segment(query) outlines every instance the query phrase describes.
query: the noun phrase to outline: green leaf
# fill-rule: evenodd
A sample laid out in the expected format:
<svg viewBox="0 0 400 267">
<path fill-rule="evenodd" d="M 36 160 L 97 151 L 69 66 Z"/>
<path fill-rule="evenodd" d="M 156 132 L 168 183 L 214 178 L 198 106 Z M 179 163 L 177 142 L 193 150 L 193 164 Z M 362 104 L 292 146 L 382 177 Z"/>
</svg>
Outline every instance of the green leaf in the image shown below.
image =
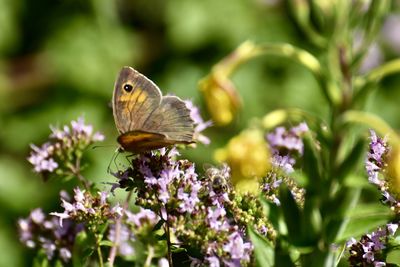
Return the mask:
<svg viewBox="0 0 400 267">
<path fill-rule="evenodd" d="M 282 240 L 283 239 L 279 239 L 276 241 L 275 250 L 275 262 L 274 266 L 280 266 L 291 267 L 296 265 L 293 263 L 291 255 L 295 254 L 298 254 L 298 251 L 293 248 L 290 248 L 287 243 Z M 297 256 L 299 255 L 295 255 L 295 258 L 299 257 Z"/>
<path fill-rule="evenodd" d="M 263 267 L 274 266 L 274 250 L 271 243 L 254 231 L 252 227 L 250 225 L 248 228 L 248 233 L 252 242 L 254 246 L 254 250 L 256 261 L 258 266 Z"/>
<path fill-rule="evenodd" d="M 342 188 L 336 195 L 336 196 L 324 205 L 321 210 L 325 219 L 326 226 L 324 228 L 324 236 L 328 243 L 336 242 L 337 237 L 341 235 L 349 223 L 348 214 L 357 204 L 360 195 L 361 189 L 359 188 L 352 188 L 342 187 Z"/>
<path fill-rule="evenodd" d="M 74 267 L 86 266 L 86 263 L 90 256 L 93 254 L 94 250 L 93 245 L 96 241 L 94 239 L 89 237 L 85 231 L 81 231 L 76 237 L 72 255 L 72 262 Z"/>
<path fill-rule="evenodd" d="M 49 263 L 49 262 L 45 253 L 43 250 L 40 250 L 37 255 L 34 259 L 33 263 L 33 267 L 45 267 L 50 266 Z"/>
<path fill-rule="evenodd" d="M 348 220 L 348 226 L 343 232 L 337 239 L 338 241 L 342 241 L 346 240 L 351 237 L 360 236 L 369 232 L 372 231 L 379 226 L 386 224 L 390 219 L 393 214 L 392 213 L 389 208 L 380 204 L 360 204 L 355 207 L 351 212 L 349 212 L 346 218 Z"/>
<path fill-rule="evenodd" d="M 386 260 L 387 263 L 396 264 L 398 266 L 400 266 L 400 250 L 396 249 L 397 250 L 391 250 L 388 254 Z"/>
<path fill-rule="evenodd" d="M 115 244 L 114 243 L 108 240 L 103 240 L 99 243 L 101 247 L 102 246 L 106 246 L 111 247 Z"/>
<path fill-rule="evenodd" d="M 301 235 L 303 246 L 315 245 L 319 237 L 319 233 L 321 232 L 322 224 L 322 220 L 321 215 L 319 209 L 319 202 L 317 198 L 312 196 L 307 196 L 305 202 L 303 210 L 302 223 L 302 228 Z"/>
<path fill-rule="evenodd" d="M 343 178 L 347 176 L 350 172 L 352 169 L 353 171 L 356 166 L 359 166 L 359 164 L 364 155 L 366 142 L 363 138 L 360 138 L 354 146 L 351 151 L 347 156 L 340 164 L 338 168 L 337 178 L 342 182 Z"/>
<path fill-rule="evenodd" d="M 280 193 L 279 193 L 283 215 L 288 231 L 288 238 L 293 244 L 298 245 L 302 245 L 302 239 L 301 235 L 302 231 L 302 224 L 303 220 L 302 219 L 303 215 L 300 209 L 294 199 L 291 193 L 286 186 L 282 185 L 280 189 Z"/>
<path fill-rule="evenodd" d="M 304 141 L 304 153 L 303 168 L 304 172 L 308 178 L 308 184 L 311 190 L 315 191 L 320 189 L 322 175 L 321 174 L 322 164 L 320 159 L 322 158 L 318 150 L 317 149 L 315 140 L 312 138 L 311 134 L 306 134 L 303 139 Z"/>
<path fill-rule="evenodd" d="M 267 216 L 272 225 L 273 225 L 274 229 L 280 229 L 280 217 L 281 219 L 280 212 L 280 208 L 274 203 L 272 203 L 266 199 L 265 198 L 262 194 L 260 197 L 260 201 L 264 209 L 264 212 L 266 216 Z M 281 234 L 283 233 L 280 230 Z"/>
</svg>

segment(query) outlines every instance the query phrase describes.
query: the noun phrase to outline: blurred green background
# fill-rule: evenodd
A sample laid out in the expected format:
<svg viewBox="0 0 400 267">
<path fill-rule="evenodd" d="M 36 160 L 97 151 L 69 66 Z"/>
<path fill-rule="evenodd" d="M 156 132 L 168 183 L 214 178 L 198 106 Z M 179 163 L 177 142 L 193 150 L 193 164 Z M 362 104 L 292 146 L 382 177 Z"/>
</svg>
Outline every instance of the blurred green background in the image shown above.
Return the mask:
<svg viewBox="0 0 400 267">
<path fill-rule="evenodd" d="M 106 169 L 117 146 L 115 128 L 110 105 L 114 80 L 121 67 L 127 65 L 134 67 L 157 83 L 164 93 L 174 93 L 183 98 L 191 99 L 202 108 L 203 118 L 210 119 L 197 88 L 198 80 L 209 73 L 211 67 L 245 40 L 260 42 L 288 42 L 317 54 L 321 52 L 313 48 L 296 25 L 286 3 L 276 0 L 89 0 L 0 0 L 0 247 L 1 253 L 0 266 L 29 266 L 32 254 L 19 244 L 16 231 L 17 218 L 28 216 L 30 210 L 40 206 L 47 212 L 59 210 L 59 189 L 72 187 L 74 183 L 62 184 L 55 180 L 45 183 L 31 171 L 27 158 L 30 144 L 42 144 L 50 133 L 49 124 L 60 126 L 81 115 L 98 130 L 106 134 L 105 145 L 88 151 L 91 164 L 84 174 L 92 180 L 112 182 L 112 178 L 107 174 Z M 226 127 L 208 129 L 205 134 L 212 138 L 212 144 L 207 147 L 199 145 L 197 149 L 188 151 L 184 154 L 200 166 L 206 162 L 213 163 L 213 150 L 223 145 L 234 135 L 247 126 L 253 117 L 260 117 L 273 109 L 290 106 L 303 108 L 324 118 L 328 117 L 328 108 L 312 76 L 308 71 L 289 60 L 273 57 L 254 59 L 238 70 L 233 79 L 243 99 L 244 107 L 234 124 Z M 385 79 L 381 87 L 370 101 L 368 108 L 380 114 L 394 127 L 399 127 L 399 76 L 392 76 Z M 371 54 L 372 65 L 396 57 L 400 49 L 386 31 L 378 40 L 378 54 Z M 400 36 L 400 22 L 395 12 L 391 19 L 398 22 L 394 32 Z"/>
</svg>

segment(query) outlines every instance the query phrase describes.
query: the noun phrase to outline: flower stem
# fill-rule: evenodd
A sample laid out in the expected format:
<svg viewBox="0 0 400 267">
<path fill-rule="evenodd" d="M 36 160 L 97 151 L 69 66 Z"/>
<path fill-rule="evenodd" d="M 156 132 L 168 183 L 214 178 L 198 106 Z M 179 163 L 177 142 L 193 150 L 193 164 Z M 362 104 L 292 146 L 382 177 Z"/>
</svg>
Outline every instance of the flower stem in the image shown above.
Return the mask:
<svg viewBox="0 0 400 267">
<path fill-rule="evenodd" d="M 396 59 L 391 61 L 390 61 L 374 69 L 367 75 L 366 79 L 367 83 L 370 82 L 377 82 L 381 80 L 383 78 L 387 76 L 392 74 L 399 73 L 400 71 L 400 59 Z"/>
<path fill-rule="evenodd" d="M 167 256 L 169 264 L 170 267 L 173 267 L 172 256 L 171 248 L 170 231 L 168 220 L 168 212 L 167 214 L 167 218 L 165 227 L 167 239 L 167 244 L 168 254 Z"/>
<path fill-rule="evenodd" d="M 99 262 L 99 266 L 102 267 L 104 266 L 103 261 L 102 253 L 101 251 L 101 247 L 100 247 L 98 238 L 96 238 L 97 256 L 98 255 Z"/>
<path fill-rule="evenodd" d="M 154 248 L 152 246 L 148 246 L 148 254 L 146 260 L 144 264 L 144 267 L 149 267 L 151 266 L 151 262 L 154 255 Z"/>
<path fill-rule="evenodd" d="M 80 159 L 79 157 L 76 159 L 75 166 L 69 166 L 69 170 L 70 169 L 72 174 L 78 178 L 78 179 L 81 183 L 83 187 L 87 190 L 89 190 L 91 185 L 91 183 L 81 174 L 80 170 L 81 168 L 80 163 Z"/>
<path fill-rule="evenodd" d="M 111 247 L 108 259 L 109 266 L 112 267 L 117 253 L 117 251 L 119 244 L 121 232 L 122 216 L 118 218 L 117 217 L 115 228 L 115 238 L 113 246 Z M 132 191 L 129 191 L 129 192 L 123 205 L 123 209 L 124 211 L 127 210 L 131 196 L 132 196 Z"/>
</svg>

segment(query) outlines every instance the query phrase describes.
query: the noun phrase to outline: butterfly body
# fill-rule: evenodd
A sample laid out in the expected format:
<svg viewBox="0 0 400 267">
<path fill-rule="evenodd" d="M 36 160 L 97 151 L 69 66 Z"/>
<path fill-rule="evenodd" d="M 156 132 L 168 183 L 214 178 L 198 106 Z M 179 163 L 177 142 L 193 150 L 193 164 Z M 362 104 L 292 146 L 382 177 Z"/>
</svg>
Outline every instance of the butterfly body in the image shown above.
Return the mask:
<svg viewBox="0 0 400 267">
<path fill-rule="evenodd" d="M 113 113 L 116 126 L 120 134 L 117 140 L 123 149 L 130 152 L 139 153 L 176 144 L 188 144 L 193 142 L 193 134 L 194 132 L 193 121 L 190 116 L 190 111 L 182 100 L 175 96 L 162 96 L 160 89 L 150 80 L 132 68 L 130 67 L 124 67 L 120 72 L 115 84 L 113 99 Z"/>
</svg>

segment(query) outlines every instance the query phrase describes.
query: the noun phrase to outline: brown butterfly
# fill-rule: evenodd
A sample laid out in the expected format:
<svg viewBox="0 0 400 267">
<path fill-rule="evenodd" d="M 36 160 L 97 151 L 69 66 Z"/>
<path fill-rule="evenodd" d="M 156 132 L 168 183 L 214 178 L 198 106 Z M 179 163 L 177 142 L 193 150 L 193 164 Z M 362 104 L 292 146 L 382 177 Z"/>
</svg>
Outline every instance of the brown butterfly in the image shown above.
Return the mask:
<svg viewBox="0 0 400 267">
<path fill-rule="evenodd" d="M 176 144 L 188 144 L 193 143 L 194 123 L 190 116 L 190 111 L 182 100 L 175 96 L 162 96 L 160 89 L 149 79 L 137 71 L 130 67 L 123 67 L 119 74 L 115 84 L 113 96 L 113 113 L 116 126 L 120 134 L 117 139 L 123 149 L 130 152 L 139 153 Z"/>
</svg>

